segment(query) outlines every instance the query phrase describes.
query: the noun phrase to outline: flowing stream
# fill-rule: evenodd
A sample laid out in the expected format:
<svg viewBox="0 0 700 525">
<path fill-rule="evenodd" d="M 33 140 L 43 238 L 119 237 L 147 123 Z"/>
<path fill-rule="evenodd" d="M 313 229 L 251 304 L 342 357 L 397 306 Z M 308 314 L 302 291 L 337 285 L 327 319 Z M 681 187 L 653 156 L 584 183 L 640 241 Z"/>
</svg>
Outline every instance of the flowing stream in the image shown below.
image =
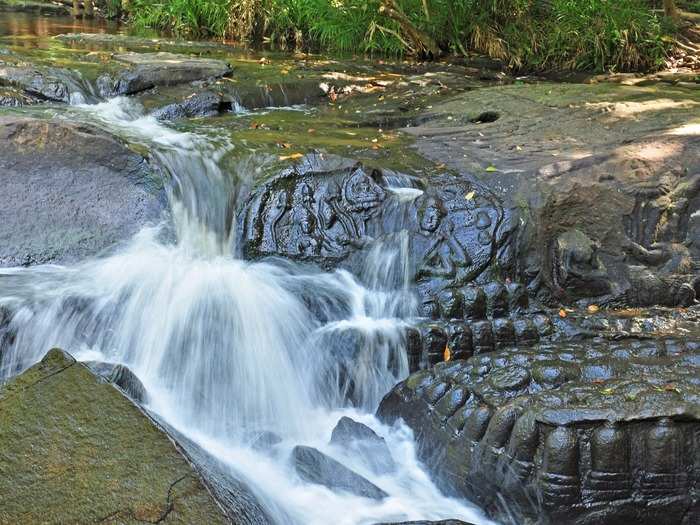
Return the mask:
<svg viewBox="0 0 700 525">
<path fill-rule="evenodd" d="M 368 251 L 361 277 L 342 271 L 324 273 L 277 260 L 251 262 L 237 259 L 232 213 L 257 159 L 240 160 L 236 174 L 222 171 L 221 159 L 238 145 L 203 133 L 180 132 L 144 115 L 140 107 L 122 97 L 97 104 L 80 105 L 64 110 L 63 117 L 93 122 L 149 149 L 157 163 L 172 179 L 169 216 L 160 224 L 145 229 L 111 253 L 69 267 L 45 266 L 0 270 L 4 280 L 0 300 L 16 312 L 11 322 L 16 339 L 1 361 L 0 378 L 15 375 L 40 359 L 52 345 L 64 348 L 80 359 L 126 364 L 145 385 L 148 395 L 146 408 L 222 462 L 251 487 L 275 522 L 303 524 L 370 524 L 383 521 L 458 518 L 480 524 L 489 523 L 473 505 L 441 495 L 417 461 L 411 433 L 404 427 L 385 428 L 372 415 L 383 395 L 409 372 L 403 345 L 404 321 L 412 315 L 415 302 L 409 286 L 407 239 L 401 235 Z M 330 490 L 298 479 L 288 455 L 297 444 L 314 446 L 367 478 L 390 495 L 378 501 Z M 398 467 L 392 474 L 377 475 L 353 455 L 328 444 L 332 429 L 343 414 L 369 425 L 386 439 Z M 260 432 L 273 432 L 283 439 L 273 451 L 261 451 L 249 445 Z"/>
</svg>

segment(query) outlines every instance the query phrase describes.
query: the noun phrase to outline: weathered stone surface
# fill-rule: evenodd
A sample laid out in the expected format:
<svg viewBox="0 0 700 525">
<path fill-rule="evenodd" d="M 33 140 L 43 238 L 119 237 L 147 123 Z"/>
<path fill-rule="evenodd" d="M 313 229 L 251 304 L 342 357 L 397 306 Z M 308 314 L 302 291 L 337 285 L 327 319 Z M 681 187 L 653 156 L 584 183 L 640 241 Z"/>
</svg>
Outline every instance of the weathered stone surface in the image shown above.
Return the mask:
<svg viewBox="0 0 700 525">
<path fill-rule="evenodd" d="M 0 266 L 13 266 L 67 262 L 93 255 L 129 238 L 146 224 L 158 222 L 167 205 L 162 180 L 148 166 L 144 158 L 131 151 L 116 138 L 94 127 L 62 121 L 5 116 L 0 118 L 0 184 L 4 190 L 0 194 Z"/>
<path fill-rule="evenodd" d="M 530 350 L 514 349 L 493 352 L 464 361 L 446 362 L 411 376 L 386 396 L 379 407 L 378 416 L 388 423 L 401 417 L 415 432 L 421 458 L 446 490 L 473 499 L 497 518 L 524 523 L 592 523 L 691 524 L 699 515 L 696 473 L 700 430 L 700 341 L 676 340 L 632 341 L 569 343 L 566 347 L 544 346 Z"/>
<path fill-rule="evenodd" d="M 88 84 L 82 79 L 78 73 L 70 70 L 40 66 L 13 66 L 0 63 L 0 86 L 16 87 L 22 89 L 25 98 L 29 101 L 35 101 L 39 100 L 69 103 L 72 96 L 80 95 L 84 98 L 91 90 Z"/>
<path fill-rule="evenodd" d="M 339 421 L 332 433 L 330 443 L 339 447 L 350 453 L 355 457 L 359 457 L 364 464 L 374 472 L 381 475 L 395 470 L 395 464 L 390 451 L 384 439 L 367 426 L 344 416 Z"/>
<path fill-rule="evenodd" d="M 412 197 L 408 199 L 389 182 L 394 179 L 406 180 L 398 174 L 371 168 L 347 159 L 314 153 L 252 192 L 240 216 L 243 251 L 248 257 L 279 255 L 316 262 L 325 267 L 352 266 L 354 253 L 404 232 L 409 233 L 412 273 L 420 295 L 423 314 L 430 318 L 460 316 L 461 301 L 454 299 L 473 283 L 487 284 L 514 265 L 510 246 L 516 222 L 515 210 L 505 210 L 494 195 L 483 187 L 462 179 L 434 174 L 424 188 L 411 187 Z"/>
<path fill-rule="evenodd" d="M 323 485 L 333 490 L 343 491 L 373 499 L 380 500 L 388 496 L 387 493 L 363 477 L 344 466 L 340 463 L 314 448 L 305 446 L 296 446 L 292 452 L 292 460 L 297 473 L 304 480 L 308 482 Z"/>
<path fill-rule="evenodd" d="M 531 85 L 515 85 L 476 90 L 436 105 L 429 113 L 429 121 L 408 131 L 415 134 L 419 153 L 464 174 L 468 173 L 503 198 L 504 207 L 518 205 L 524 220 L 518 228 L 518 271 L 509 277 L 528 286 L 531 294 L 550 304 L 575 303 L 621 306 L 688 306 L 698 297 L 699 241 L 697 226 L 700 207 L 700 141 L 694 128 L 700 117 L 698 90 L 663 86 L 632 86 L 557 84 L 546 83 Z M 499 119 L 478 119 L 484 113 L 499 114 Z"/>
<path fill-rule="evenodd" d="M 171 86 L 196 81 L 222 77 L 231 73 L 231 67 L 225 62 L 220 60 L 205 58 L 195 58 L 184 55 L 165 52 L 155 53 L 126 53 L 114 55 L 114 59 L 126 65 L 128 69 L 114 76 L 106 74 L 100 77 L 97 82 L 99 90 L 102 96 L 132 95 L 159 86 Z"/>
<path fill-rule="evenodd" d="M 222 511 L 208 492 L 198 475 L 159 429 L 116 389 L 94 377 L 89 370 L 59 350 L 51 350 L 41 362 L 0 388 L 0 492 L 2 499 L 0 523 L 80 523 L 93 522 L 116 523 L 228 523 Z"/>
<path fill-rule="evenodd" d="M 160 120 L 175 120 L 185 118 L 212 116 L 231 109 L 231 102 L 225 100 L 222 94 L 207 90 L 195 93 L 181 101 L 170 104 L 156 110 L 151 114 L 156 118 Z"/>
</svg>

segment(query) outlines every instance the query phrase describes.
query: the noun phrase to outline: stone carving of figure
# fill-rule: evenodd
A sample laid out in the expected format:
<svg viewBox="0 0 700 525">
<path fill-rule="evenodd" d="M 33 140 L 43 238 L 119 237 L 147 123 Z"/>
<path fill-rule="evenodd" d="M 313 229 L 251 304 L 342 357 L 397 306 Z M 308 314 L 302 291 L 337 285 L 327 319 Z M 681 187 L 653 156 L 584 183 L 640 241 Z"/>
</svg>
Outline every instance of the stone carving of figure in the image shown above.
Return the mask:
<svg viewBox="0 0 700 525">
<path fill-rule="evenodd" d="M 362 169 L 357 168 L 345 182 L 343 189 L 343 195 L 347 208 L 352 214 L 355 231 L 349 232 L 351 237 L 360 239 L 366 237 L 366 229 L 367 221 L 378 213 L 380 205 L 386 197 L 386 192 L 368 175 Z"/>
<path fill-rule="evenodd" d="M 265 211 L 265 215 L 263 219 L 263 236 L 262 245 L 265 250 L 274 251 L 278 250 L 277 230 L 277 225 L 282 217 L 288 209 L 288 199 L 286 191 L 280 191 L 275 196 L 271 196 L 270 201 Z"/>
<path fill-rule="evenodd" d="M 456 278 L 458 267 L 466 267 L 472 264 L 471 259 L 454 235 L 453 226 L 445 220 L 447 212 L 442 202 L 438 198 L 428 197 L 419 211 L 419 220 L 420 234 L 430 240 L 429 245 L 417 274 L 417 279 L 434 277 L 449 278 Z"/>
<path fill-rule="evenodd" d="M 292 243 L 295 253 L 302 255 L 318 255 L 319 249 L 319 244 L 314 235 L 316 227 L 316 221 L 313 213 L 304 206 L 301 206 L 295 209 L 294 216 L 295 231 L 292 239 Z"/>
<path fill-rule="evenodd" d="M 342 197 L 340 186 L 335 181 L 331 181 L 327 186 L 325 192 L 320 200 L 318 212 L 319 224 L 323 242 L 325 248 L 332 253 L 342 251 L 344 246 L 350 243 L 350 236 L 356 234 L 356 228 L 351 217 L 341 206 Z M 332 233 L 331 231 L 340 222 L 342 233 Z"/>
</svg>

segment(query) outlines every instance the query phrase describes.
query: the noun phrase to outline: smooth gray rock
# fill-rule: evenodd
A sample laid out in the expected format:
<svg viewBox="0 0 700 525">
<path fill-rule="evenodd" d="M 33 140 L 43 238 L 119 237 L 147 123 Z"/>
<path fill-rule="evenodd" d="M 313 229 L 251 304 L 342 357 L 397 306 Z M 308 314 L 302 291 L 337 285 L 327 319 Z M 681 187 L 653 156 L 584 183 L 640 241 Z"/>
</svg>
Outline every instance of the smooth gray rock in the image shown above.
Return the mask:
<svg viewBox="0 0 700 525">
<path fill-rule="evenodd" d="M 333 490 L 341 490 L 365 497 L 378 500 L 385 498 L 388 494 L 366 479 L 314 448 L 305 446 L 296 446 L 292 452 L 292 460 L 299 477 L 308 482 L 323 485 Z"/>
<path fill-rule="evenodd" d="M 119 242 L 129 239 L 145 225 L 158 223 L 167 205 L 162 178 L 152 171 L 143 157 L 131 151 L 116 138 L 94 127 L 57 120 L 44 120 L 12 116 L 1 116 L 0 122 L 0 267 L 24 266 L 48 263 L 66 263 L 97 254 Z"/>
</svg>

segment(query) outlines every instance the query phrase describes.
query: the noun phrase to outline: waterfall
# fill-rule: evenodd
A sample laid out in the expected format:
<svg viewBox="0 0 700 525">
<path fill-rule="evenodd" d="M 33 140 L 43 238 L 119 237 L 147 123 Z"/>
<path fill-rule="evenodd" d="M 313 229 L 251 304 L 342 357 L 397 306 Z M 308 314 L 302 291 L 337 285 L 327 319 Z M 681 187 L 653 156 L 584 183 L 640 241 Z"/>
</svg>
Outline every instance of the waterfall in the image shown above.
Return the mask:
<svg viewBox="0 0 700 525">
<path fill-rule="evenodd" d="M 263 502 L 271 502 L 271 514 L 279 523 L 318 524 L 364 524 L 394 520 L 459 518 L 478 523 L 488 523 L 470 504 L 442 496 L 417 462 L 412 437 L 406 427 L 385 428 L 371 415 L 383 395 L 409 372 L 403 347 L 404 320 L 415 314 L 415 298 L 411 292 L 407 232 L 399 232 L 371 247 L 358 278 L 343 270 L 326 273 L 275 260 L 252 262 L 235 259 L 231 215 L 251 164 L 240 163 L 236 174 L 221 169 L 221 161 L 236 144 L 204 134 L 179 132 L 156 121 L 129 99 L 117 98 L 103 103 L 72 108 L 68 116 L 93 122 L 149 149 L 155 161 L 172 181 L 170 215 L 162 224 L 150 226 L 110 254 L 73 265 L 0 270 L 0 302 L 13 312 L 8 330 L 15 334 L 0 354 L 0 379 L 15 375 L 42 358 L 51 346 L 63 347 L 80 359 L 126 364 L 142 381 L 148 393 L 147 408 L 247 480 Z M 289 451 L 297 444 L 311 445 L 343 462 L 390 494 L 380 502 L 329 490 L 297 479 L 288 461 Z M 398 466 L 392 474 L 376 475 L 350 455 L 327 444 L 332 428 L 343 414 L 365 423 L 386 438 Z M 276 432 L 282 439 L 276 454 L 266 454 L 249 447 L 251 432 Z"/>
</svg>

